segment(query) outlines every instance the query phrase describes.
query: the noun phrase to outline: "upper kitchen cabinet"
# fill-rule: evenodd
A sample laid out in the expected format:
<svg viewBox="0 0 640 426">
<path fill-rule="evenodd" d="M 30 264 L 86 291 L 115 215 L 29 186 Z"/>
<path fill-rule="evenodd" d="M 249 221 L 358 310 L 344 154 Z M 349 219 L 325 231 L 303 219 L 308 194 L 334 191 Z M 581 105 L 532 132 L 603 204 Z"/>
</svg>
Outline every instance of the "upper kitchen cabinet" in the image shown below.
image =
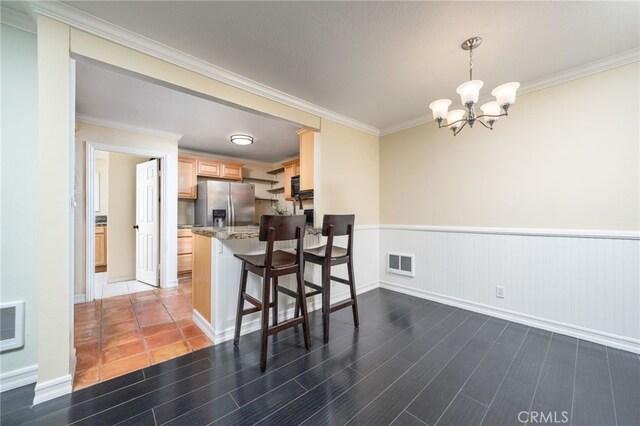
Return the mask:
<svg viewBox="0 0 640 426">
<path fill-rule="evenodd" d="M 197 186 L 196 163 L 196 159 L 185 157 L 178 157 L 178 198 L 183 199 L 197 199 Z"/>
<path fill-rule="evenodd" d="M 241 181 L 243 176 L 243 164 L 208 158 L 197 158 L 196 175 L 200 176 Z"/>
<path fill-rule="evenodd" d="M 301 129 L 297 132 L 300 139 L 300 158 L 299 165 L 300 187 L 300 191 L 312 191 L 314 188 L 314 148 L 315 134 L 313 131 L 305 129 Z"/>
<path fill-rule="evenodd" d="M 284 196 L 285 200 L 292 200 L 291 183 L 291 177 L 300 175 L 300 163 L 299 159 L 295 159 L 287 162 L 283 163 L 284 171 Z"/>
</svg>

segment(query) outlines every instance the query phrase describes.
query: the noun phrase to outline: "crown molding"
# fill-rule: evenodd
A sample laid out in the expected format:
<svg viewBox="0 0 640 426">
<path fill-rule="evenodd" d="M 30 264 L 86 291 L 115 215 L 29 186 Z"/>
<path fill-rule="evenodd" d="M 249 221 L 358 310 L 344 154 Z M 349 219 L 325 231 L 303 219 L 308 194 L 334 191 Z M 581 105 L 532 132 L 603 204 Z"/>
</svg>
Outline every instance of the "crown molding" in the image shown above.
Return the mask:
<svg viewBox="0 0 640 426">
<path fill-rule="evenodd" d="M 96 125 L 126 131 L 157 137 L 178 141 L 183 137 L 183 135 L 174 133 L 151 129 L 135 125 L 128 124 L 96 117 L 84 114 L 77 113 L 75 117 L 77 122 Z"/>
<path fill-rule="evenodd" d="M 525 83 L 521 87 L 519 91 L 519 96 L 548 88 L 557 85 L 598 73 L 622 66 L 635 62 L 640 61 L 640 48 L 636 48 L 573 68 L 548 76 Z M 431 114 L 425 115 L 394 125 L 381 129 L 380 136 L 384 136 L 434 121 Z M 491 100 L 491 96 L 485 96 L 478 103 Z"/>
<path fill-rule="evenodd" d="M 48 17 L 65 23 L 79 29 L 184 68 L 198 73 L 246 91 L 280 103 L 379 137 L 379 129 L 375 127 L 290 95 L 237 74 L 160 43 L 65 4 L 58 1 L 34 1 L 28 3 L 32 13 Z"/>
<path fill-rule="evenodd" d="M 1 6 L 0 13 L 0 19 L 1 23 L 33 34 L 36 34 L 37 27 L 33 19 L 29 15 L 18 12 L 5 6 Z"/>
</svg>

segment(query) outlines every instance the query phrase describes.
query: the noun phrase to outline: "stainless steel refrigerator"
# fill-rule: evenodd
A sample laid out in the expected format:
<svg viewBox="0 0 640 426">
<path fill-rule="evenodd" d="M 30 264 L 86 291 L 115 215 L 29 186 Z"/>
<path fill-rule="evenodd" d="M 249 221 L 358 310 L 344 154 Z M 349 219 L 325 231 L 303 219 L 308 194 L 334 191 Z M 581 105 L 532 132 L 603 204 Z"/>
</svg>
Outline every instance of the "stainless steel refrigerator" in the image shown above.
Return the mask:
<svg viewBox="0 0 640 426">
<path fill-rule="evenodd" d="M 255 222 L 255 190 L 254 185 L 242 183 L 215 181 L 202 181 L 198 183 L 198 197 L 195 204 L 195 223 L 207 226 L 238 226 L 253 225 Z M 214 209 L 219 220 L 223 214 L 225 219 L 214 222 Z"/>
</svg>

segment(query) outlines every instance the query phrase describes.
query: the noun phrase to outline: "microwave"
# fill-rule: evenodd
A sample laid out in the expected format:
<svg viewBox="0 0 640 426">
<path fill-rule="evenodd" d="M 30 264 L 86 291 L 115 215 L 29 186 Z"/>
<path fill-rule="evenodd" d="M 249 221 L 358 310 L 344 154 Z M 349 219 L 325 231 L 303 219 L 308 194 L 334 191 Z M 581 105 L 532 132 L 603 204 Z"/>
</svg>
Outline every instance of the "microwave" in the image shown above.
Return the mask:
<svg viewBox="0 0 640 426">
<path fill-rule="evenodd" d="M 300 188 L 300 176 L 293 176 L 291 179 L 291 196 L 294 197 L 299 196 L 303 199 L 312 199 L 313 197 L 313 191 L 301 191 Z"/>
</svg>

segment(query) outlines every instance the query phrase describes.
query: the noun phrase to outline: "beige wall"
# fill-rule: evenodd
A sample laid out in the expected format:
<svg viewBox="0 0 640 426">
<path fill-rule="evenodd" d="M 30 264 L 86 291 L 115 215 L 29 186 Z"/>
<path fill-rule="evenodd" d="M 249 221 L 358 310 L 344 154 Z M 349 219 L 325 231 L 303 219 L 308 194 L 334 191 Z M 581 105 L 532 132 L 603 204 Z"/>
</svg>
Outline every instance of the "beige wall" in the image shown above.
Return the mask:
<svg viewBox="0 0 640 426">
<path fill-rule="evenodd" d="M 109 201 L 107 247 L 107 270 L 109 282 L 116 282 L 133 279 L 136 272 L 136 231 L 132 228 L 136 223 L 136 165 L 148 161 L 148 158 L 118 153 L 109 153 Z"/>
<path fill-rule="evenodd" d="M 448 130 L 438 129 L 434 122 L 382 137 L 380 144 L 380 201 L 381 223 L 447 226 L 584 229 L 621 230 L 638 230 L 640 226 L 640 138 L 638 120 L 640 114 L 639 85 L 640 63 L 628 65 L 521 96 L 513 107 L 509 117 L 500 119 L 492 132 L 479 125 L 473 129 L 465 128 L 455 139 Z"/>
<path fill-rule="evenodd" d="M 76 134 L 75 165 L 76 184 L 78 197 L 74 224 L 75 234 L 75 294 L 85 294 L 85 273 L 84 264 L 85 242 L 85 223 L 84 219 L 85 205 L 85 176 L 86 142 L 113 147 L 110 153 L 110 158 L 120 149 L 147 150 L 166 154 L 168 163 L 163 175 L 168 192 L 167 201 L 170 214 L 166 219 L 168 232 L 161 244 L 167 244 L 167 270 L 162 274 L 165 280 L 173 283 L 177 278 L 177 153 L 177 141 L 165 138 L 91 124 L 78 122 L 79 129 Z M 110 226 L 114 211 L 111 207 L 108 221 Z M 110 254 L 108 253 L 108 268 L 110 268 Z M 112 233 L 109 227 L 107 232 Z"/>
<path fill-rule="evenodd" d="M 99 204 L 98 209 L 95 214 L 98 215 L 108 215 L 109 207 L 109 152 L 102 152 L 101 158 L 97 158 L 98 152 L 96 152 L 95 168 L 95 172 L 99 174 Z"/>
<path fill-rule="evenodd" d="M 323 119 L 321 132 L 316 135 L 315 150 L 315 193 L 316 224 L 321 223 L 322 214 L 342 214 L 355 213 L 357 225 L 379 224 L 379 157 L 380 153 L 378 137 Z"/>
<path fill-rule="evenodd" d="M 70 206 L 72 181 L 70 162 L 72 148 L 70 107 L 69 26 L 45 17 L 37 16 L 38 86 L 38 108 L 39 112 L 38 137 L 38 163 L 39 181 L 38 204 L 38 262 L 39 284 L 38 299 L 39 303 L 38 346 L 40 350 L 38 356 L 38 379 L 35 402 L 39 402 L 40 395 L 47 387 L 59 382 L 63 391 L 71 391 L 72 354 L 73 340 L 71 293 L 72 274 Z"/>
</svg>

